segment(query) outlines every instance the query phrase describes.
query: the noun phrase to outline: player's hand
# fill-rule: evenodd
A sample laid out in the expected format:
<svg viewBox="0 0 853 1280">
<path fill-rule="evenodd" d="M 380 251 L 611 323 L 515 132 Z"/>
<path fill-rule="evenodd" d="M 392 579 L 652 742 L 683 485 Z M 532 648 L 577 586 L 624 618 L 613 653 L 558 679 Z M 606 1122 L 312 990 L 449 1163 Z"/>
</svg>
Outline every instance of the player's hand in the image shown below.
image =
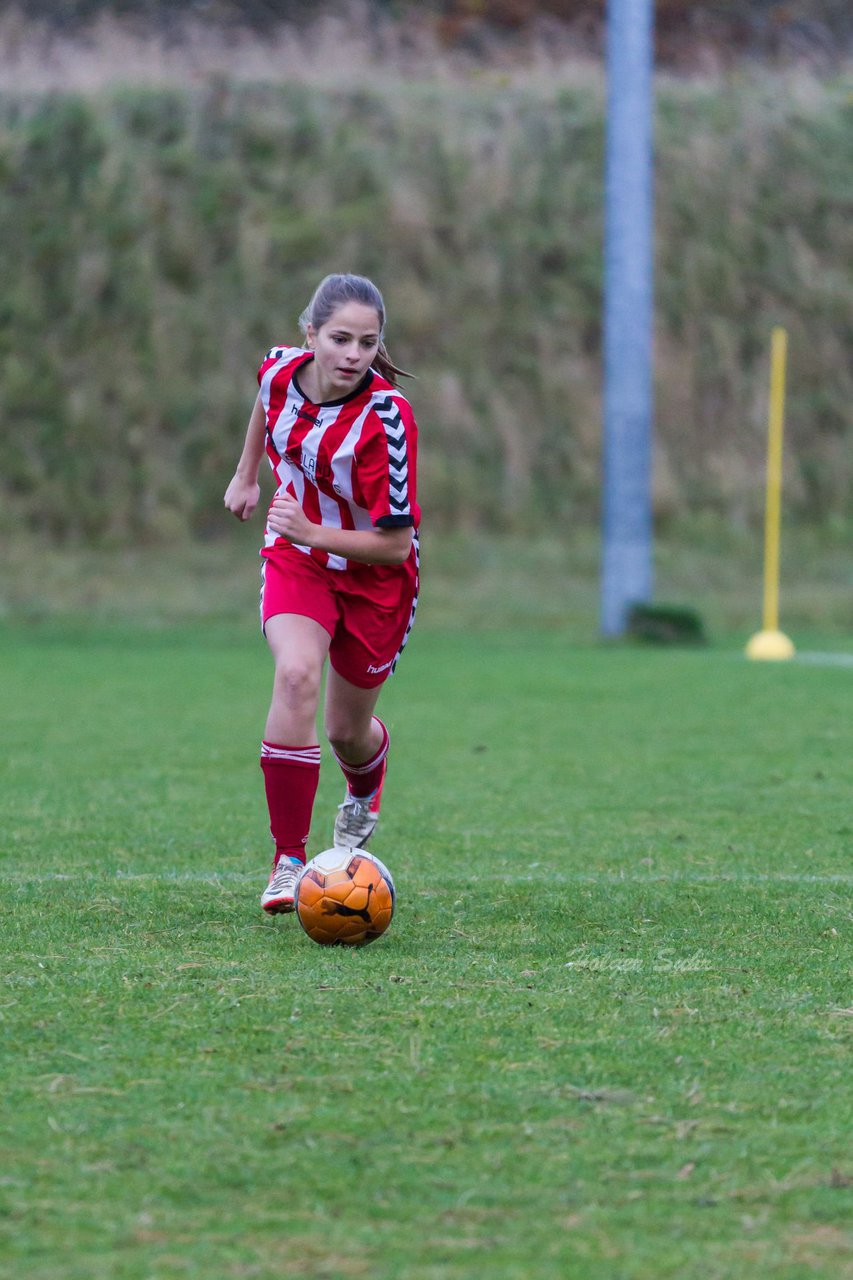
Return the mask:
<svg viewBox="0 0 853 1280">
<path fill-rule="evenodd" d="M 299 503 L 287 493 L 278 495 L 273 499 L 268 518 L 268 526 L 276 533 L 285 537 L 291 542 L 299 545 L 308 546 L 312 545 L 312 540 L 319 528 L 308 519 Z"/>
<path fill-rule="evenodd" d="M 224 497 L 224 507 L 242 521 L 246 521 L 251 517 L 260 499 L 260 487 L 258 483 L 247 481 L 235 475 L 229 484 Z"/>
</svg>

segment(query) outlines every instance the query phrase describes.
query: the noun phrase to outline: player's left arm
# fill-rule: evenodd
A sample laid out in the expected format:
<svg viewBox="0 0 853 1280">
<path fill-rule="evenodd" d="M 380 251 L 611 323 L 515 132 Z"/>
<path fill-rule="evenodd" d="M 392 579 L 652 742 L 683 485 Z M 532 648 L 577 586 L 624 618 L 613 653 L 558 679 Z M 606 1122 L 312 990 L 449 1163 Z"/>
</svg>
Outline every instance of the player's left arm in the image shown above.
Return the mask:
<svg viewBox="0 0 853 1280">
<path fill-rule="evenodd" d="M 319 525 L 309 520 L 299 503 L 291 496 L 285 493 L 273 499 L 267 523 L 271 529 L 297 545 L 308 546 L 361 563 L 380 565 L 401 565 L 409 558 L 413 537 L 413 526 L 378 527 L 368 530 L 350 530 Z"/>
<path fill-rule="evenodd" d="M 251 517 L 259 501 L 260 489 L 258 482 L 258 471 L 264 452 L 266 425 L 266 413 L 259 393 L 253 407 L 246 433 L 245 441 L 235 474 L 228 486 L 224 498 L 224 506 L 240 520 L 245 521 Z"/>
</svg>

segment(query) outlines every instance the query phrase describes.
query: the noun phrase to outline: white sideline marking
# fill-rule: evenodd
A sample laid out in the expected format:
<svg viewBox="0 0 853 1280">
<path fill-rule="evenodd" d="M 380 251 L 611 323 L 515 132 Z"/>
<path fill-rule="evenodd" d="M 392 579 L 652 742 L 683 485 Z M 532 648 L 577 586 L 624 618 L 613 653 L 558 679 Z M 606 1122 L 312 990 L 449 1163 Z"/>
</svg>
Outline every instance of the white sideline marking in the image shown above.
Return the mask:
<svg viewBox="0 0 853 1280">
<path fill-rule="evenodd" d="M 544 875 L 552 882 L 601 884 L 612 885 L 621 883 L 638 884 L 663 883 L 694 883 L 707 884 L 744 883 L 853 884 L 853 874 L 842 873 L 822 875 L 818 874 L 723 872 L 715 874 L 683 872 L 635 874 L 605 873 L 550 873 L 545 870 Z M 531 875 L 489 877 L 511 882 L 531 882 L 544 877 Z"/>
<path fill-rule="evenodd" d="M 795 661 L 816 665 L 847 667 L 853 667 L 853 654 L 812 651 L 807 651 L 795 654 Z"/>
<path fill-rule="evenodd" d="M 0 882 L 23 884 L 57 882 L 123 883 L 129 882 L 178 883 L 202 883 L 221 887 L 223 882 L 250 883 L 268 874 L 268 869 L 255 872 L 238 872 L 204 873 L 169 871 L 145 873 L 114 871 L 82 871 L 78 873 L 59 873 L 29 874 L 25 872 L 6 874 L 0 873 Z"/>
<path fill-rule="evenodd" d="M 489 879 L 509 883 L 530 883 L 547 878 L 551 883 L 612 885 L 619 884 L 681 884 L 720 884 L 733 883 L 746 884 L 783 883 L 824 885 L 853 884 L 853 873 L 822 874 L 737 872 L 701 873 L 675 871 L 670 873 L 572 872 L 551 871 L 544 867 L 537 875 L 535 867 L 530 873 L 489 875 Z M 54 882 L 120 883 L 124 882 L 166 884 L 180 883 L 207 884 L 218 888 L 226 884 L 254 884 L 265 872 L 225 872 L 213 874 L 169 871 L 155 873 L 97 872 L 87 871 L 73 874 L 53 873 L 37 874 L 15 873 L 0 876 L 0 883 L 34 884 Z M 470 883 L 477 883 L 481 878 L 475 875 L 467 878 Z"/>
</svg>

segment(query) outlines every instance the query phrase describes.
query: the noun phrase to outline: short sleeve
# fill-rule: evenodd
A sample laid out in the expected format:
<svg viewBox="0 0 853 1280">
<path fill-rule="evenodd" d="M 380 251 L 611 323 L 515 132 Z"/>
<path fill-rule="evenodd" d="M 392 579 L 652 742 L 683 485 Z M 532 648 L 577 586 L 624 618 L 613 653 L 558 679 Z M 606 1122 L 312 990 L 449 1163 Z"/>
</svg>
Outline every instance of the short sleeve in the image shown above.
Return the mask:
<svg viewBox="0 0 853 1280">
<path fill-rule="evenodd" d="M 291 360 L 304 353 L 304 348 L 279 345 L 272 348 L 264 355 L 257 372 L 257 378 L 259 385 L 267 371 L 274 365 Z"/>
<path fill-rule="evenodd" d="M 417 426 L 411 408 L 406 400 L 388 394 L 375 400 L 370 415 L 370 429 L 364 433 L 356 451 L 356 468 L 359 503 L 368 510 L 375 527 L 417 526 L 421 517 L 416 495 Z"/>
</svg>

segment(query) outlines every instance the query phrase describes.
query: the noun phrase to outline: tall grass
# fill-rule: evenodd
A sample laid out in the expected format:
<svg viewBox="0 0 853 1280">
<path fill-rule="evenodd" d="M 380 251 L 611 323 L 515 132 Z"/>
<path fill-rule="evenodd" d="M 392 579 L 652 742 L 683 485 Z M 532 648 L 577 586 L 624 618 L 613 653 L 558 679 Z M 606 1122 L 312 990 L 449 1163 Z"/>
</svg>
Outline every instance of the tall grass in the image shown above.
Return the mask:
<svg viewBox="0 0 853 1280">
<path fill-rule="evenodd" d="M 598 493 L 603 86 L 597 73 L 536 78 L 490 74 L 406 80 L 404 67 L 389 65 L 362 86 L 311 81 L 249 82 L 220 77 L 159 87 L 112 87 L 89 93 L 5 93 L 0 100 L 0 228 L 8 272 L 0 310 L 0 420 L 3 424 L 2 525 L 51 539 L 117 545 L 209 532 L 219 524 L 221 498 L 252 401 L 256 363 L 271 343 L 296 337 L 295 320 L 319 275 L 334 268 L 375 275 L 387 295 L 391 354 L 419 375 L 410 390 L 423 431 L 423 487 L 433 521 L 458 528 L 512 530 L 570 527 L 593 517 Z M 851 500 L 852 319 L 845 266 L 850 261 L 853 107 L 848 84 L 799 71 L 780 78 L 741 74 L 711 83 L 660 79 L 657 139 L 657 445 L 655 501 L 659 520 L 680 518 L 702 507 L 748 524 L 759 516 L 762 501 L 768 332 L 775 322 L 791 330 L 785 496 L 789 518 L 842 524 Z"/>
</svg>

